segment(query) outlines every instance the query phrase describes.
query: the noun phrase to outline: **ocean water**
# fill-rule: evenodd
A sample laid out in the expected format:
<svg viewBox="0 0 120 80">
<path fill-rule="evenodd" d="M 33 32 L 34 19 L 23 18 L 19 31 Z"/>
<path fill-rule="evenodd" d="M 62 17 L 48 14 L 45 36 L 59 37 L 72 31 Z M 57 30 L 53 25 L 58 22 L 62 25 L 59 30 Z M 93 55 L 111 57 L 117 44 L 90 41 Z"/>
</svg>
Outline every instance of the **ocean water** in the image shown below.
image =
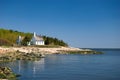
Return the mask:
<svg viewBox="0 0 120 80">
<path fill-rule="evenodd" d="M 17 78 L 20 80 L 120 80 L 120 49 L 96 49 L 104 52 L 104 54 L 98 55 L 89 55 L 71 54 L 67 55 L 65 54 L 47 55 L 46 58 L 42 58 L 41 60 L 37 61 L 18 61 L 6 63 L 0 64 L 0 65 L 4 66 L 8 66 L 11 67 L 14 72 L 18 74 L 21 74 L 21 77 Z"/>
</svg>

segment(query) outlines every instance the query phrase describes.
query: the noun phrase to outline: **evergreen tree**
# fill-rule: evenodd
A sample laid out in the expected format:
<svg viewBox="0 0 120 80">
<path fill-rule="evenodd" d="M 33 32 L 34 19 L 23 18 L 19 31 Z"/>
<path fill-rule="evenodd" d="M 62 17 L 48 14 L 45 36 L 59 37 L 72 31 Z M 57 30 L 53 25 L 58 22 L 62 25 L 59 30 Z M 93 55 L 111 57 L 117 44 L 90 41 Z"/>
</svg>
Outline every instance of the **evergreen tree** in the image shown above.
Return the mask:
<svg viewBox="0 0 120 80">
<path fill-rule="evenodd" d="M 22 45 L 27 46 L 28 45 L 28 41 L 29 43 L 31 39 L 29 36 L 25 36 L 25 37 L 22 41 Z"/>
</svg>

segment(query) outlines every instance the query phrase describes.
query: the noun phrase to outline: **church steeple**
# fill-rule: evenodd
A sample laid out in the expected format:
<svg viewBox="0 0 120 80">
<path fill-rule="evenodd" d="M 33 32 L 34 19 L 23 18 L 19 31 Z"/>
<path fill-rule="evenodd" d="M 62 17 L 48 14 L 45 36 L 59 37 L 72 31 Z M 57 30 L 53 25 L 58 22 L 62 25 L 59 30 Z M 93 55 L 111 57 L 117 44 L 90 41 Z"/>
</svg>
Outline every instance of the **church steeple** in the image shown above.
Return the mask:
<svg viewBox="0 0 120 80">
<path fill-rule="evenodd" d="M 36 34 L 34 31 L 34 36 L 35 38 Z"/>
</svg>

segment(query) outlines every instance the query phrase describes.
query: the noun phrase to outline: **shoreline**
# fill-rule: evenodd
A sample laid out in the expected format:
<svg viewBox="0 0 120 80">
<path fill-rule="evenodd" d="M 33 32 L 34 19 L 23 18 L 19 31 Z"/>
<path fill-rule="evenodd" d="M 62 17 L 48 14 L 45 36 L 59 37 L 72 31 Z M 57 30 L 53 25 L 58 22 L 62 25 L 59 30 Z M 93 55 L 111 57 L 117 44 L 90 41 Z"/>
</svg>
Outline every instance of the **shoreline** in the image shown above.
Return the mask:
<svg viewBox="0 0 120 80">
<path fill-rule="evenodd" d="M 46 48 L 32 47 L 7 47 L 9 48 L 5 47 L 0 47 L 0 55 L 3 54 L 11 52 L 16 52 L 17 51 L 25 53 L 35 53 L 48 54 L 55 54 L 59 53 L 62 54 L 60 53 L 73 52 L 85 52 L 92 51 L 94 50 L 87 49 L 83 49 L 71 47 L 66 47 L 52 48 Z"/>
<path fill-rule="evenodd" d="M 102 54 L 102 52 L 100 52 L 88 49 L 83 49 L 71 47 L 66 47 L 52 48 L 43 48 L 35 47 L 31 46 L 33 47 L 27 46 L 29 47 L 0 47 L 0 62 L 8 62 L 18 60 L 33 60 L 33 61 L 41 59 L 39 58 L 43 58 L 48 54 L 82 54 L 87 55 L 98 54 Z"/>
</svg>

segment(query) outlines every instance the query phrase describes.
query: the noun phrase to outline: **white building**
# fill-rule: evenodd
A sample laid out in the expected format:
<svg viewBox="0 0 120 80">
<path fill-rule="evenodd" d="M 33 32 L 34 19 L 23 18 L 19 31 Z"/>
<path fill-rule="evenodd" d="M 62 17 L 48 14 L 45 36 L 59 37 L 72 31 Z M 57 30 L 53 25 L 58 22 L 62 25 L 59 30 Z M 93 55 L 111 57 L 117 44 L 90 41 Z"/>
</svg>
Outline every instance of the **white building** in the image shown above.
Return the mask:
<svg viewBox="0 0 120 80">
<path fill-rule="evenodd" d="M 31 45 L 44 45 L 44 41 L 42 37 L 41 36 L 37 36 L 35 32 L 34 33 L 34 34 L 31 40 Z"/>
<path fill-rule="evenodd" d="M 20 45 L 21 45 L 22 39 L 21 35 L 20 37 L 19 35 L 16 41 L 17 44 Z"/>
</svg>

